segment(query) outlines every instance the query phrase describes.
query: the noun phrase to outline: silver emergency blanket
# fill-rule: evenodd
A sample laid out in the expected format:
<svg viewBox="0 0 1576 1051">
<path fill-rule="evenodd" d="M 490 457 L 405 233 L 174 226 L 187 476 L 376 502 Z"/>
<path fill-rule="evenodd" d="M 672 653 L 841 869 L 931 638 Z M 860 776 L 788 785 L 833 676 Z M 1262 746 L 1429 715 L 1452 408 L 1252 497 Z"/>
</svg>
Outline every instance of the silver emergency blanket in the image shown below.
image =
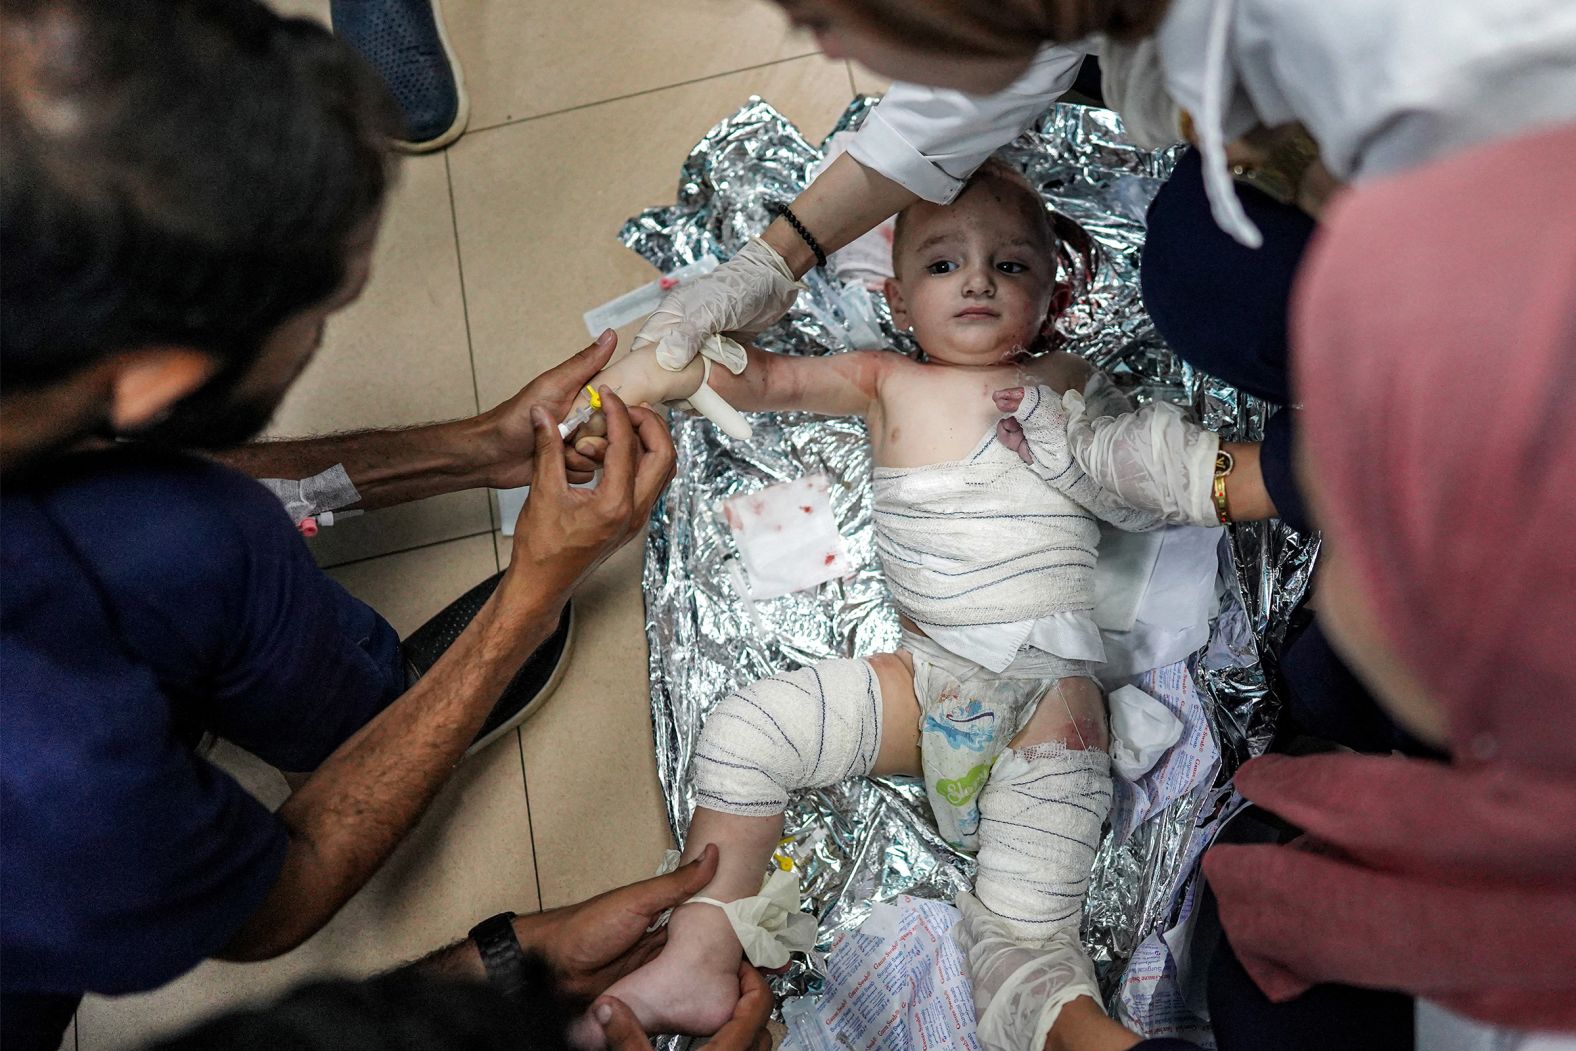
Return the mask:
<svg viewBox="0 0 1576 1051">
<path fill-rule="evenodd" d="M 679 472 L 651 518 L 644 577 L 656 757 L 672 828 L 682 842 L 694 804 L 689 766 L 705 714 L 726 692 L 777 671 L 823 659 L 892 651 L 900 642 L 897 619 L 873 550 L 869 448 L 863 421 L 784 413 L 752 415 L 753 441 L 731 441 L 703 418 L 674 414 Z M 1233 526 L 1229 543 L 1236 570 L 1222 573 L 1226 603 L 1208 646 L 1188 664 L 1222 756 L 1217 775 L 1146 822 L 1119 847 L 1107 833 L 1087 904 L 1084 935 L 1114 1005 L 1136 945 L 1172 925 L 1196 881 L 1197 857 L 1232 804 L 1229 774 L 1270 742 L 1277 705 L 1268 685 L 1270 661 L 1309 579 L 1318 544 L 1275 523 Z M 1193 409 L 1204 425 L 1234 439 L 1257 439 L 1272 408 L 1181 363 L 1160 341 L 1139 300 L 1138 263 L 1147 205 L 1175 161 L 1175 151 L 1148 151 L 1128 143 L 1113 111 L 1061 104 L 1006 150 L 1054 209 L 1063 243 L 1062 271 L 1076 302 L 1058 324 L 1063 348 L 1086 356 L 1137 399 L 1164 398 Z M 936 832 L 918 779 L 871 779 L 800 794 L 788 806 L 785 834 L 803 866 L 806 898 L 820 919 L 820 949 L 867 917 L 871 902 L 906 894 L 947 899 L 971 885 L 972 859 L 951 849 Z M 665 272 L 711 253 L 725 259 L 768 224 L 768 204 L 793 200 L 822 156 L 776 109 L 755 97 L 707 133 L 683 164 L 676 203 L 633 217 L 620 232 L 621 241 Z M 819 472 L 830 476 L 834 511 L 857 572 L 815 589 L 756 604 L 743 597 L 732 538 L 716 507 L 727 497 Z M 775 353 L 817 355 L 852 350 L 850 297 L 817 269 L 790 315 L 756 341 Z M 808 960 L 775 981 L 780 995 L 814 990 L 819 976 Z M 888 345 L 913 354 L 915 348 L 877 301 L 878 321 Z M 833 132 L 857 126 L 875 101 L 859 97 Z"/>
</svg>

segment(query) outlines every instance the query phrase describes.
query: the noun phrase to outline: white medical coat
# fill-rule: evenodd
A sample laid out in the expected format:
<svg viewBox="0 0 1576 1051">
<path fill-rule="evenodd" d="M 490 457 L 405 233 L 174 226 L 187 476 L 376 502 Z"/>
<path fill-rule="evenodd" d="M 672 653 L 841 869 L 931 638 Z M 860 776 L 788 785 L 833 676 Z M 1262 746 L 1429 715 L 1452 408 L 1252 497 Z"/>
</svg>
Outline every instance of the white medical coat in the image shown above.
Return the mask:
<svg viewBox="0 0 1576 1051">
<path fill-rule="evenodd" d="M 1256 243 L 1257 232 L 1240 212 L 1225 166 L 1224 145 L 1260 123 L 1271 127 L 1300 120 L 1319 143 L 1323 163 L 1339 180 L 1354 181 L 1407 168 L 1466 146 L 1543 126 L 1576 120 L 1576 0 L 1173 0 L 1155 38 L 1166 92 L 1191 115 L 1206 164 L 1206 180 L 1217 221 L 1245 243 Z M 979 164 L 1033 123 L 1072 83 L 1084 56 L 1101 50 L 1099 37 L 1075 44 L 1043 46 L 1020 79 L 998 94 L 980 95 L 895 82 L 848 149 L 853 158 L 931 202 L 950 203 Z"/>
</svg>

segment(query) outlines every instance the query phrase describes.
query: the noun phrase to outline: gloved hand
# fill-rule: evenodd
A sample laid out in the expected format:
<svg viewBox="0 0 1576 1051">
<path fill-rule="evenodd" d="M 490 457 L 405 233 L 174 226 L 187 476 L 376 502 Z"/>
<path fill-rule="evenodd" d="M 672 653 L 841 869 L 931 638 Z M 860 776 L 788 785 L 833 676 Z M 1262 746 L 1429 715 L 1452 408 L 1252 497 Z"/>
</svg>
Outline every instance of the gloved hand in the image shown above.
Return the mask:
<svg viewBox="0 0 1576 1051">
<path fill-rule="evenodd" d="M 1076 926 L 1063 927 L 1047 944 L 1035 948 L 1014 942 L 1009 927 L 969 893 L 962 893 L 955 902 L 963 917 L 952 935 L 965 954 L 973 988 L 979 1042 L 986 1051 L 1042 1051 L 1048 1034 L 1064 1006 L 1080 996 L 1090 996 L 1097 1005 L 1102 1001 L 1092 962 L 1079 941 Z"/>
<path fill-rule="evenodd" d="M 759 236 L 714 271 L 669 291 L 646 321 L 630 346 L 634 354 L 653 346 L 661 366 L 672 371 L 683 369 L 697 355 L 705 356 L 739 375 L 746 366 L 745 351 L 730 335 L 754 336 L 784 316 L 794 301 L 800 287 L 782 257 Z"/>
<path fill-rule="evenodd" d="M 1181 410 L 1168 402 L 1152 401 L 1135 412 L 1112 416 L 1092 412 L 1081 393 L 1068 390 L 1061 399 L 1067 414 L 1067 440 L 1073 457 L 1094 482 L 1130 506 L 1154 512 L 1168 524 L 1211 526 L 1219 524 L 1212 497 L 1216 454 L 1220 444 L 1219 436 L 1187 420 Z"/>
</svg>

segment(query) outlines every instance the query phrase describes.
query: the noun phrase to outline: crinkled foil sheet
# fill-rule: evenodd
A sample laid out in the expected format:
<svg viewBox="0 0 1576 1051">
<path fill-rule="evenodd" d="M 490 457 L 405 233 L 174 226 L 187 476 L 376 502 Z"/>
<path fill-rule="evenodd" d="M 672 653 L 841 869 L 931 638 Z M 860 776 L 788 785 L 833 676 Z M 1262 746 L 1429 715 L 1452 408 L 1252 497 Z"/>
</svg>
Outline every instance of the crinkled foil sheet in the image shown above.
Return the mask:
<svg viewBox="0 0 1576 1051">
<path fill-rule="evenodd" d="M 755 414 L 753 442 L 733 442 L 702 418 L 674 415 L 679 472 L 651 518 L 644 576 L 656 758 L 672 827 L 682 841 L 695 802 L 688 767 L 705 715 L 725 693 L 781 669 L 823 659 L 890 651 L 899 644 L 898 623 L 873 550 L 869 453 L 863 421 L 786 414 Z M 1158 338 L 1139 300 L 1138 265 L 1146 206 L 1176 160 L 1172 151 L 1151 152 L 1125 142 L 1118 116 L 1107 110 L 1061 104 L 1006 150 L 1056 211 L 1064 244 L 1063 275 L 1075 292 L 1075 305 L 1059 323 L 1065 349 L 1087 356 L 1139 399 L 1164 398 L 1192 408 L 1205 425 L 1233 439 L 1258 438 L 1271 407 L 1181 363 Z M 1238 593 L 1219 619 L 1211 644 L 1191 665 L 1224 758 L 1215 781 L 1176 801 L 1119 847 L 1108 836 L 1098 857 L 1083 930 L 1109 993 L 1120 987 L 1127 956 L 1145 935 L 1171 926 L 1187 881 L 1195 878 L 1198 849 L 1231 804 L 1230 773 L 1269 744 L 1277 712 L 1267 669 L 1308 582 L 1318 543 L 1275 524 L 1236 525 L 1229 536 Z M 805 860 L 805 894 L 820 918 L 821 948 L 865 919 L 871 902 L 905 893 L 946 899 L 972 884 L 972 861 L 937 836 L 917 779 L 862 780 L 797 796 L 786 814 L 786 828 Z M 711 253 L 725 259 L 768 223 L 767 204 L 790 201 L 805 185 L 822 152 L 770 105 L 754 97 L 709 132 L 683 164 L 676 204 L 647 211 L 624 225 L 620 240 L 664 271 Z M 716 506 L 727 497 L 818 472 L 833 479 L 834 509 L 858 572 L 814 590 L 752 605 L 736 591 L 727 565 L 735 548 Z M 842 292 L 817 270 L 792 313 L 757 342 L 780 354 L 826 354 L 851 350 Z M 780 994 L 812 990 L 819 975 L 804 961 L 776 982 Z M 859 97 L 834 130 L 856 127 L 875 101 Z M 914 349 L 877 303 L 882 328 L 895 348 Z"/>
</svg>

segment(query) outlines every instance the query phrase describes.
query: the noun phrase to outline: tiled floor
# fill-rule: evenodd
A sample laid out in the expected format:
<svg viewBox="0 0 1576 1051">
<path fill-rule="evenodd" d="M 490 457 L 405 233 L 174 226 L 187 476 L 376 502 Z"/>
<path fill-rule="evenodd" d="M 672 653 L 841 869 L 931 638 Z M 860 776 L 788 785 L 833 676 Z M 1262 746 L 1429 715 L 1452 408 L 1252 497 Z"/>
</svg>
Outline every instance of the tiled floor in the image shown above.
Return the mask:
<svg viewBox="0 0 1576 1051">
<path fill-rule="evenodd" d="M 471 131 L 445 154 L 407 160 L 382 233 L 373 280 L 363 300 L 332 322 L 326 346 L 275 420 L 278 435 L 406 425 L 469 414 L 504 399 L 536 373 L 587 343 L 581 312 L 652 277 L 652 269 L 613 240 L 619 223 L 645 206 L 672 202 L 680 162 L 705 129 L 753 93 L 764 96 L 814 137 L 824 134 L 856 89 L 878 92 L 883 82 L 825 59 L 764 0 L 605 0 L 571 5 L 533 0 L 448 0 L 447 17 L 472 97 Z M 647 875 L 669 840 L 652 760 L 637 543 L 608 562 L 576 599 L 580 625 L 571 667 L 553 702 L 524 728 L 463 765 L 425 820 L 368 887 L 318 936 L 281 960 L 246 967 L 210 963 L 152 995 L 85 1001 L 65 1046 L 88 1051 L 127 1047 L 232 1004 L 267 996 L 308 974 L 372 972 L 458 937 L 477 919 L 508 907 L 520 911 L 565 903 Z M 496 511 L 488 495 L 474 491 L 362 516 L 323 532 L 314 551 L 333 576 L 407 632 L 459 592 L 508 562 L 510 541 L 495 534 Z M 221 759 L 270 804 L 287 793 L 279 775 L 232 748 Z M 280 0 L 290 10 L 326 18 L 327 0 Z"/>
</svg>

